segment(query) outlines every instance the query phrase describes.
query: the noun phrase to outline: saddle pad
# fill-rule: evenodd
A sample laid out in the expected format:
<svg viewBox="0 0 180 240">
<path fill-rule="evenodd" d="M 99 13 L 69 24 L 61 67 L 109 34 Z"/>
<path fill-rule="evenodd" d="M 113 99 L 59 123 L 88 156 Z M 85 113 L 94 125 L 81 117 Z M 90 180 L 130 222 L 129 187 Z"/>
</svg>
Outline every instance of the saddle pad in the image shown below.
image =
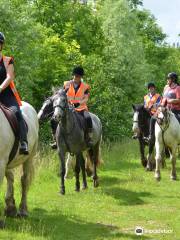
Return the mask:
<svg viewBox="0 0 180 240">
<path fill-rule="evenodd" d="M 0 104 L 0 108 L 3 112 L 7 119 L 11 127 L 15 137 L 15 140 L 11 151 L 9 157 L 9 162 L 7 163 L 10 163 L 12 161 L 16 154 L 19 146 L 20 135 L 19 130 L 19 125 L 16 117 L 12 110 L 11 110 L 2 104 Z"/>
</svg>

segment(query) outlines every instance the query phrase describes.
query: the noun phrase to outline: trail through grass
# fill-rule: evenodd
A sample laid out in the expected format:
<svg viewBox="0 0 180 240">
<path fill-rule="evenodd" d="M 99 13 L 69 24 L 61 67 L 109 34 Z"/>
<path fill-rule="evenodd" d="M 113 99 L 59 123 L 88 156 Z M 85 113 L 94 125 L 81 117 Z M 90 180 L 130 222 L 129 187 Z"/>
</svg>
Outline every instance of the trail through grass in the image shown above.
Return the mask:
<svg viewBox="0 0 180 240">
<path fill-rule="evenodd" d="M 91 179 L 88 180 L 88 190 L 77 193 L 74 191 L 75 185 L 75 179 L 66 180 L 66 196 L 59 195 L 59 180 L 58 173 L 59 164 L 57 156 L 55 152 L 49 152 L 40 156 L 41 160 L 33 183 L 29 193 L 28 201 L 30 216 L 26 219 L 6 219 L 6 229 L 0 232 L 0 239 L 15 240 L 19 239 L 28 240 L 114 240 L 122 239 L 127 240 L 134 239 L 169 240 L 180 239 L 180 184 L 179 177 L 177 181 L 170 181 L 170 162 L 167 158 L 167 168 L 162 171 L 162 178 L 161 182 L 156 182 L 152 172 L 145 172 L 140 163 L 137 142 L 128 141 L 116 144 L 110 149 L 104 146 L 103 153 L 104 166 L 99 171 L 100 183 L 100 187 L 96 189 L 93 188 Z M 141 236 L 136 236 L 135 231 L 136 226 L 141 226 L 146 231 L 170 231 L 167 233 L 146 233 Z M 20 197 L 19 176 L 16 182 L 16 203 L 19 203 Z M 177 162 L 177 174 L 180 176 L 179 160 Z M 3 188 L 5 191 L 5 182 Z"/>
</svg>

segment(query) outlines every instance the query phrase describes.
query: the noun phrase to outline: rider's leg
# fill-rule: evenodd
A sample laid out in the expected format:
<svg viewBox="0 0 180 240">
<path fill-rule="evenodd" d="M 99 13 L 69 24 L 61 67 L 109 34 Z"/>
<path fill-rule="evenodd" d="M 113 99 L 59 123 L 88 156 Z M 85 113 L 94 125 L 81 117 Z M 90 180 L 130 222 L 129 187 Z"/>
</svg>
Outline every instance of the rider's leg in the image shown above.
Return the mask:
<svg viewBox="0 0 180 240">
<path fill-rule="evenodd" d="M 151 143 L 155 141 L 155 127 L 156 119 L 153 115 L 150 120 L 149 132 L 149 136 L 148 137 L 144 137 L 144 140 L 149 143 Z"/>
<path fill-rule="evenodd" d="M 149 135 L 149 141 L 154 141 L 155 139 L 155 127 L 156 119 L 153 115 L 150 120 L 150 124 Z"/>
<path fill-rule="evenodd" d="M 28 146 L 27 135 L 27 131 L 24 119 L 23 118 L 22 113 L 19 107 L 20 106 L 12 106 L 11 108 L 14 112 L 17 118 L 19 124 L 20 136 L 20 146 L 19 153 L 22 154 L 26 154 L 24 155 L 28 154 Z"/>
<path fill-rule="evenodd" d="M 28 154 L 28 145 L 27 136 L 27 132 L 24 120 L 22 114 L 22 113 L 14 95 L 10 93 L 8 94 L 10 95 L 5 95 L 1 100 L 1 101 L 4 105 L 12 110 L 15 114 L 17 118 L 19 124 L 20 132 L 20 148 L 19 150 L 20 154 Z"/>
<path fill-rule="evenodd" d="M 93 144 L 92 137 L 93 139 L 93 133 L 92 124 L 92 120 L 90 115 L 88 111 L 84 111 L 84 117 L 86 121 L 87 125 L 87 130 L 88 136 L 87 143 L 90 148 Z"/>
<path fill-rule="evenodd" d="M 56 131 L 58 124 L 58 122 L 53 119 L 52 118 L 50 122 L 51 126 L 53 139 L 53 142 L 49 145 L 53 148 L 51 149 L 57 149 L 56 136 Z"/>
</svg>

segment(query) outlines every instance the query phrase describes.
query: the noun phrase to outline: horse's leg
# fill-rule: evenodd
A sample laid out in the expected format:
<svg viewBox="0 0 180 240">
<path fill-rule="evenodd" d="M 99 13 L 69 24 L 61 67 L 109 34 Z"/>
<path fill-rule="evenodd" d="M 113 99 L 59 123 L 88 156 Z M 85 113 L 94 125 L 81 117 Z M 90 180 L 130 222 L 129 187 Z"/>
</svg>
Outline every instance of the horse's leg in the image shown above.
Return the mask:
<svg viewBox="0 0 180 240">
<path fill-rule="evenodd" d="M 7 182 L 7 190 L 5 200 L 6 203 L 5 214 L 7 217 L 15 217 L 17 214 L 17 209 L 15 205 L 14 192 L 14 185 L 13 187 L 14 181 L 14 176 L 12 170 L 7 170 L 5 176 L 6 174 Z"/>
<path fill-rule="evenodd" d="M 87 189 L 87 183 L 86 176 L 85 161 L 83 154 L 81 152 L 80 156 L 81 154 L 80 159 L 80 166 L 82 171 L 83 183 L 82 189 L 84 190 Z"/>
<path fill-rule="evenodd" d="M 172 180 L 176 180 L 176 153 L 177 147 L 176 146 L 172 148 L 174 149 L 172 149 L 170 157 L 172 166 L 171 174 L 171 178 Z"/>
<path fill-rule="evenodd" d="M 6 163 L 5 165 L 6 161 L 0 160 L 0 186 L 1 188 L 0 189 L 2 189 L 1 185 L 2 185 L 3 180 L 5 175 Z M 3 205 L 3 201 L 1 206 L 1 202 L 0 205 L 0 229 L 3 229 L 5 226 L 4 216 L 4 212 L 2 211 L 4 203 Z"/>
<path fill-rule="evenodd" d="M 149 144 L 149 150 L 147 159 L 147 163 L 146 170 L 148 171 L 152 171 L 154 167 L 153 164 L 153 152 L 155 141 L 155 139 L 153 139 Z"/>
<path fill-rule="evenodd" d="M 161 178 L 160 173 L 160 169 L 161 161 L 162 157 L 161 156 L 163 151 L 163 147 L 162 138 L 160 142 L 160 140 L 156 140 L 155 146 L 156 150 L 156 155 L 155 157 L 156 161 L 155 176 L 156 180 L 159 181 L 160 181 Z"/>
<path fill-rule="evenodd" d="M 22 217 L 26 217 L 28 216 L 27 199 L 27 195 L 29 188 L 29 187 L 31 183 L 34 171 L 33 163 L 32 160 L 33 160 L 32 157 L 29 157 L 23 164 L 23 175 L 21 177 L 21 191 L 22 189 L 21 203 L 20 201 L 18 216 Z"/>
<path fill-rule="evenodd" d="M 99 159 L 100 143 L 99 141 L 98 143 L 89 150 L 89 155 L 92 160 L 93 164 L 93 179 L 94 187 L 98 187 L 99 185 L 99 183 L 97 173 L 97 166 Z"/>
<path fill-rule="evenodd" d="M 76 158 L 75 172 L 76 182 L 75 191 L 79 192 L 80 190 L 80 184 L 79 177 L 80 169 L 80 165 L 81 157 L 79 153 L 78 155 L 77 153 Z"/>
<path fill-rule="evenodd" d="M 146 168 L 147 162 L 147 160 L 145 156 L 145 146 L 141 135 L 138 139 L 139 141 L 140 150 L 141 158 L 141 162 L 144 168 L 145 166 Z"/>
<path fill-rule="evenodd" d="M 68 152 L 66 163 L 66 168 L 65 179 L 71 178 L 70 173 L 71 172 L 72 174 L 73 169 L 72 164 L 73 158 Z"/>
<path fill-rule="evenodd" d="M 90 160 L 89 155 L 86 154 L 85 165 L 86 173 L 88 177 L 91 177 L 93 172 L 92 169 L 92 164 Z"/>
<path fill-rule="evenodd" d="M 65 182 L 64 184 L 65 180 L 64 179 L 66 170 L 65 165 L 65 153 L 62 149 L 62 148 L 59 149 L 58 147 L 58 153 L 61 164 L 60 163 L 61 169 L 60 168 L 61 177 L 61 181 L 60 192 L 63 196 L 65 193 Z"/>
</svg>

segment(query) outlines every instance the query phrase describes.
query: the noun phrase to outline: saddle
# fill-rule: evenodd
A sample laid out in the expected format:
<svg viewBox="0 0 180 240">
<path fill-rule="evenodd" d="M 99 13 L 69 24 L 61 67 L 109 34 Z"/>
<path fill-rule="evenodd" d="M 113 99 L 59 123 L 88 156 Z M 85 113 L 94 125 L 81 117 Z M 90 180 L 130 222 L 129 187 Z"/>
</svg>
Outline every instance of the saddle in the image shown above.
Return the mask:
<svg viewBox="0 0 180 240">
<path fill-rule="evenodd" d="M 83 130 L 86 135 L 87 129 L 87 124 L 84 117 L 80 114 L 75 111 L 72 113 L 74 114 L 81 129 L 83 129 Z"/>
<path fill-rule="evenodd" d="M 174 113 L 174 114 L 180 124 L 180 113 Z"/>
<path fill-rule="evenodd" d="M 12 110 L 2 104 L 0 104 L 0 108 L 6 117 L 11 127 L 15 137 L 14 145 L 13 146 L 9 156 L 9 162 L 7 163 L 10 163 L 14 158 L 17 152 L 19 146 L 20 136 L 19 126 L 18 121 L 15 115 Z"/>
</svg>

